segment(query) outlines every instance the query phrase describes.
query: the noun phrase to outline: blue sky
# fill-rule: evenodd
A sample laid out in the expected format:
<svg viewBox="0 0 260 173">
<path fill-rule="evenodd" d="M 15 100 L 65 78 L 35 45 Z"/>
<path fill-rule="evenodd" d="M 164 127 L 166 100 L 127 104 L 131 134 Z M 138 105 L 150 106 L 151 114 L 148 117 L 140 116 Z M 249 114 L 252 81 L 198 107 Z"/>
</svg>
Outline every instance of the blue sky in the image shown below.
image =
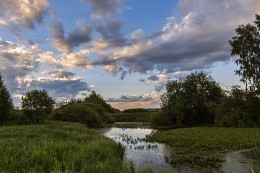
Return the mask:
<svg viewBox="0 0 260 173">
<path fill-rule="evenodd" d="M 120 109 L 139 107 L 150 108 L 159 107 L 160 96 L 165 90 L 164 86 L 168 80 L 174 80 L 196 71 L 203 71 L 211 75 L 223 88 L 228 90 L 233 85 L 239 84 L 239 77 L 234 75 L 234 70 L 238 67 L 233 63 L 235 57 L 231 57 L 228 42 L 235 34 L 234 30 L 238 25 L 250 23 L 254 21 L 255 14 L 260 12 L 260 2 L 256 0 L 164 0 L 160 1 L 156 0 L 70 0 L 63 1 L 54 0 L 1 0 L 0 5 L 0 71 L 13 98 L 15 105 L 19 106 L 21 97 L 29 90 L 36 89 L 45 89 L 57 101 L 73 98 L 82 98 L 92 90 L 99 93 L 113 106 Z"/>
</svg>

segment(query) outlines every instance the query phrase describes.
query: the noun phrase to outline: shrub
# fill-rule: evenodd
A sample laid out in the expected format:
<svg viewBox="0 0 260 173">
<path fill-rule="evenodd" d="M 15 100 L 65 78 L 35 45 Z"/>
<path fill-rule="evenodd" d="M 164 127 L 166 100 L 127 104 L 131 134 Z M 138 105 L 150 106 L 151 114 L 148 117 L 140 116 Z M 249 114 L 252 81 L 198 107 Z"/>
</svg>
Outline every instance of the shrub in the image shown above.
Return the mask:
<svg viewBox="0 0 260 173">
<path fill-rule="evenodd" d="M 103 123 L 101 118 L 96 111 L 83 103 L 73 103 L 56 110 L 52 113 L 52 118 L 56 120 L 59 120 L 69 122 L 77 122 L 82 123 L 88 126 L 89 127 L 99 127 L 103 126 Z"/>
</svg>

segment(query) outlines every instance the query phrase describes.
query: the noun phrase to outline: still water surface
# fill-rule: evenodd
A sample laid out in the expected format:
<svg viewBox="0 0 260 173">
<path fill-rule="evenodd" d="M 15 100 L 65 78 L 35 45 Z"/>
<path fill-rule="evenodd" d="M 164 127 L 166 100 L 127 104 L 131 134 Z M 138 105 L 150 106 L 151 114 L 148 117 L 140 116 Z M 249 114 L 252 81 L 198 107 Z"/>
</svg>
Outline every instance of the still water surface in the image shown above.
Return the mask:
<svg viewBox="0 0 260 173">
<path fill-rule="evenodd" d="M 166 162 L 167 158 L 169 158 L 170 157 L 171 149 L 170 147 L 163 144 L 147 142 L 144 140 L 146 136 L 146 135 L 150 135 L 150 133 L 154 130 L 147 128 L 123 128 L 113 127 L 104 131 L 104 136 L 111 138 L 117 142 L 120 142 L 125 148 L 125 159 L 133 161 L 137 167 L 149 167 L 155 170 L 157 169 L 166 168 L 173 168 L 170 164 Z"/>
</svg>

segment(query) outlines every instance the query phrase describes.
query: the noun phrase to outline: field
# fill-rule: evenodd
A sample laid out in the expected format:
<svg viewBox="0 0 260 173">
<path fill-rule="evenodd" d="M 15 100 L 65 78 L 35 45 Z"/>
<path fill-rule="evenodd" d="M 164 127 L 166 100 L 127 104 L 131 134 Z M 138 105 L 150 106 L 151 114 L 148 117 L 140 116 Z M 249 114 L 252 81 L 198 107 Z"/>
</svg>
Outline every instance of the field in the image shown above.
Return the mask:
<svg viewBox="0 0 260 173">
<path fill-rule="evenodd" d="M 78 172 L 134 172 L 135 170 L 133 164 L 124 162 L 123 159 L 124 150 L 121 145 L 117 144 L 111 140 L 96 133 L 96 131 L 89 129 L 82 125 L 77 123 L 48 122 L 47 124 L 15 126 L 0 126 L 0 172 Z"/>
<path fill-rule="evenodd" d="M 233 150 L 240 150 L 251 149 L 253 150 L 248 150 L 248 154 L 251 158 L 256 160 L 258 163 L 260 160 L 260 128 L 229 128 L 207 127 L 196 127 L 194 128 L 186 128 L 174 129 L 158 132 L 153 133 L 149 138 L 149 140 L 154 141 L 161 143 L 165 143 L 173 147 L 171 158 L 169 160 L 172 164 L 177 165 L 183 165 L 187 164 L 192 166 L 204 172 L 211 172 L 213 168 L 219 169 L 223 160 L 223 155 L 227 152 Z"/>
<path fill-rule="evenodd" d="M 114 118 L 116 122 L 139 122 L 150 123 L 151 115 L 152 117 L 153 112 L 143 112 L 139 113 L 121 113 L 111 114 Z"/>
</svg>

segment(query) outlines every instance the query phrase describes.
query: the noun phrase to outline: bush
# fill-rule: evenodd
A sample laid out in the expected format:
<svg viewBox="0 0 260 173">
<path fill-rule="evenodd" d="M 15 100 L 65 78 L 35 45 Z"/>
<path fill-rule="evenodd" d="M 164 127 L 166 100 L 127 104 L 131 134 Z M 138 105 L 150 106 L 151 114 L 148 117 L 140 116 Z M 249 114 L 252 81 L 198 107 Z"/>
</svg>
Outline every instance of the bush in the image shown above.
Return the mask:
<svg viewBox="0 0 260 173">
<path fill-rule="evenodd" d="M 89 102 L 84 102 L 85 105 L 91 109 L 95 110 L 98 114 L 104 123 L 109 124 L 114 123 L 114 119 L 111 115 L 107 113 L 106 108 L 105 110 L 102 106 L 95 103 Z"/>
<path fill-rule="evenodd" d="M 56 110 L 52 113 L 52 118 L 56 120 L 59 120 L 69 122 L 78 122 L 86 125 L 89 127 L 100 127 L 104 125 L 104 122 L 102 122 L 102 119 L 95 110 L 91 109 L 90 107 L 83 103 L 73 103 Z"/>
<path fill-rule="evenodd" d="M 174 124 L 173 123 L 171 119 L 171 116 L 168 114 L 166 114 L 162 112 L 156 112 L 152 114 L 151 119 L 151 123 L 154 125 L 163 126 L 167 125 L 166 126 Z"/>
</svg>

